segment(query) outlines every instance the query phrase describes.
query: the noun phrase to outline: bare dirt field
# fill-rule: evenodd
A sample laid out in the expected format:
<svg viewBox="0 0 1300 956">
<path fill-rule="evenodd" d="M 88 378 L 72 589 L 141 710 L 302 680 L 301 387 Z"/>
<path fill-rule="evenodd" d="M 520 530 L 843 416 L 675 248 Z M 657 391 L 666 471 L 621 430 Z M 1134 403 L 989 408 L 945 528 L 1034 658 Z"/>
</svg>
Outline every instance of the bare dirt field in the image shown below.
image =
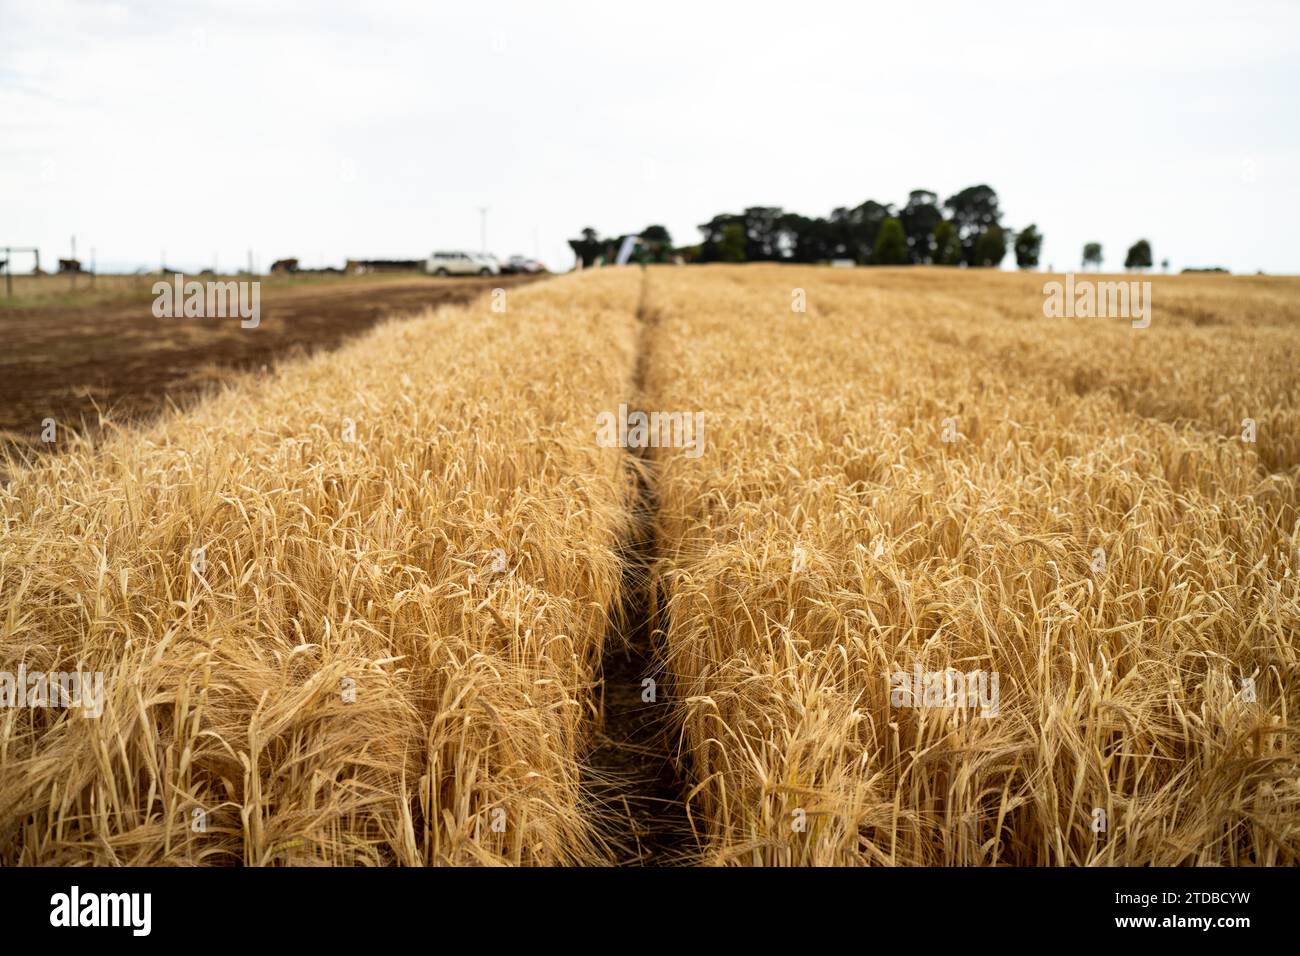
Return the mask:
<svg viewBox="0 0 1300 956">
<path fill-rule="evenodd" d="M 198 393 L 243 371 L 260 369 L 286 357 L 329 348 L 389 317 L 418 312 L 428 307 L 463 303 L 489 290 L 529 282 L 534 276 L 443 278 L 379 275 L 375 276 L 287 279 L 273 278 L 262 282 L 261 320 L 256 328 L 242 328 L 238 319 L 158 319 L 152 314 L 152 285 L 158 276 L 100 277 L 93 288 L 85 283 L 73 293 L 62 276 L 19 277 L 14 298 L 0 301 L 4 348 L 0 353 L 0 444 L 39 448 L 43 420 L 53 418 L 59 426 L 80 432 L 97 429 L 101 414 L 119 424 L 149 416 L 171 403 L 183 404 Z"/>
</svg>

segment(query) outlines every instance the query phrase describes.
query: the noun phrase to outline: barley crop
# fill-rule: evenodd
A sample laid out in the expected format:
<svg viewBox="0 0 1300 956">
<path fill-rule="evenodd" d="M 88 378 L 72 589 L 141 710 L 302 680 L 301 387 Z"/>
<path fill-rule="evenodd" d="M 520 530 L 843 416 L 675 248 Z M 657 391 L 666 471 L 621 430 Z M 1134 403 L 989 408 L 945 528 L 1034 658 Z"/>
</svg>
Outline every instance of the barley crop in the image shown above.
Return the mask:
<svg viewBox="0 0 1300 956">
<path fill-rule="evenodd" d="M 1300 863 L 1300 742 L 1296 741 L 1300 454 L 1297 386 L 1300 304 L 1294 280 L 1155 280 L 1150 328 L 1114 319 L 1045 319 L 1041 277 L 934 270 L 829 270 L 756 267 L 653 271 L 646 308 L 655 322 L 642 405 L 705 410 L 709 445 L 696 461 L 676 449 L 654 449 L 663 646 L 680 720 L 680 749 L 707 862 L 734 864 L 1071 865 Z M 896 676 L 945 672 L 997 674 L 1000 705 L 990 714 L 955 697 L 896 697 Z M 1244 418 L 1259 426 L 1254 443 L 1241 440 Z M 806 313 L 792 309 L 794 288 L 805 293 Z"/>
<path fill-rule="evenodd" d="M 642 603 L 654 626 L 644 637 L 663 691 L 629 719 L 662 714 L 694 836 L 663 858 L 733 865 L 1295 865 L 1300 862 L 1300 659 L 1300 287 L 1292 279 L 1184 276 L 1152 279 L 1152 322 L 1044 316 L 1043 276 L 974 270 L 703 266 L 592 270 L 512 291 L 503 314 L 480 302 L 382 326 L 344 348 L 236 382 L 193 408 L 14 466 L 0 493 L 0 672 L 103 672 L 103 714 L 44 707 L 0 707 L 0 864 L 599 865 L 640 844 L 645 811 L 612 806 L 592 752 L 602 726 L 602 653 L 632 627 L 625 605 Z M 699 445 L 616 448 L 596 439 L 598 417 L 625 404 L 641 411 L 704 416 Z"/>
<path fill-rule="evenodd" d="M 0 494 L 0 670 L 103 672 L 103 715 L 40 707 L 0 709 L 0 862 L 8 864 L 545 864 L 602 862 L 599 810 L 584 801 L 579 766 L 595 707 L 592 688 L 611 610 L 617 605 L 631 482 L 620 449 L 596 448 L 590 437 L 590 408 L 615 405 L 626 392 L 634 363 L 636 276 L 609 272 L 511 291 L 506 312 L 489 311 L 488 300 L 381 327 L 335 353 L 287 365 L 269 377 L 240 383 L 147 429 L 47 456 L 16 472 Z"/>
</svg>

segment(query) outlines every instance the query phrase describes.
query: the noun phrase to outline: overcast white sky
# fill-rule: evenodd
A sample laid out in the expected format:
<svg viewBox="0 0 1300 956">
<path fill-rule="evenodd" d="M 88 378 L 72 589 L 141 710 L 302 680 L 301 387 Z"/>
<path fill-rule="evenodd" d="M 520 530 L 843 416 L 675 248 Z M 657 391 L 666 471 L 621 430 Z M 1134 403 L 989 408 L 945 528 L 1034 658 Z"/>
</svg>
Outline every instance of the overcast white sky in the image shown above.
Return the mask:
<svg viewBox="0 0 1300 956">
<path fill-rule="evenodd" d="M 344 258 L 421 257 L 437 247 L 479 248 L 479 206 L 487 206 L 488 246 L 499 255 L 538 255 L 555 269 L 573 264 L 565 240 L 587 225 L 615 234 L 662 222 L 679 243 L 699 241 L 696 226 L 716 213 L 761 203 L 817 216 L 870 199 L 901 204 L 913 187 L 947 194 L 983 181 L 997 189 L 1010 227 L 1034 222 L 1045 235 L 1043 266 L 1076 267 L 1085 240 L 1102 241 L 1108 267 L 1119 268 L 1127 245 L 1143 236 L 1174 266 L 1219 264 L 1239 271 L 1300 272 L 1300 2 L 893 3 L 527 2 L 288 4 L 0 0 L 0 244 L 38 245 L 51 266 L 75 233 L 84 260 L 94 246 L 100 267 L 156 266 L 162 249 L 172 266 L 242 265 L 251 246 L 262 268 L 278 257 L 299 256 L 305 265 L 341 264 Z"/>
</svg>

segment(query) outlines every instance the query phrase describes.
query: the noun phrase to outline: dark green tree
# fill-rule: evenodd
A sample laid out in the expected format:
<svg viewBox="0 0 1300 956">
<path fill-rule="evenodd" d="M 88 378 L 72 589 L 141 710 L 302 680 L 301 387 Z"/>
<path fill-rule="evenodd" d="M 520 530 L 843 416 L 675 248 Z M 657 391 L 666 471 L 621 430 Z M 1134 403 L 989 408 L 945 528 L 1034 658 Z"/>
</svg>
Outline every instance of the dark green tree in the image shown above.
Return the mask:
<svg viewBox="0 0 1300 956">
<path fill-rule="evenodd" d="M 900 219 L 891 217 L 883 221 L 878 232 L 873 251 L 873 263 L 881 265 L 897 265 L 909 263 L 909 251 L 907 239 L 903 224 Z"/>
<path fill-rule="evenodd" d="M 870 262 L 877 236 L 883 222 L 894 215 L 892 206 L 881 204 L 873 200 L 869 200 L 851 209 L 840 207 L 832 211 L 830 225 L 832 238 L 830 258 L 851 258 L 860 263 Z"/>
<path fill-rule="evenodd" d="M 780 258 L 778 244 L 778 224 L 785 212 L 779 207 L 758 207 L 748 207 L 743 214 L 743 223 L 746 237 L 745 260 L 750 261 L 768 261 Z"/>
<path fill-rule="evenodd" d="M 1085 269 L 1090 265 L 1099 270 L 1103 260 L 1103 253 L 1101 244 L 1096 242 L 1089 242 L 1084 245 L 1082 263 Z"/>
<path fill-rule="evenodd" d="M 793 262 L 810 263 L 828 258 L 829 234 L 826 220 L 819 218 L 813 219 L 794 213 L 784 213 L 775 223 L 775 240 L 779 259 Z"/>
<path fill-rule="evenodd" d="M 650 225 L 639 234 L 639 240 L 638 261 L 644 262 L 665 263 L 670 261 L 672 253 L 672 245 L 670 233 L 663 225 Z"/>
<path fill-rule="evenodd" d="M 714 216 L 709 222 L 702 224 L 698 227 L 703 236 L 700 246 L 700 262 L 713 262 L 722 261 L 720 248 L 724 231 L 729 226 L 735 224 L 741 225 L 743 234 L 743 218 L 734 214 L 725 213 Z"/>
<path fill-rule="evenodd" d="M 1034 225 L 1031 224 L 1017 233 L 1014 244 L 1014 251 L 1018 267 L 1024 269 L 1038 267 L 1043 238 Z"/>
<path fill-rule="evenodd" d="M 723 227 L 721 239 L 718 244 L 719 260 L 725 262 L 741 262 L 746 260 L 746 234 L 744 226 L 740 223 L 734 222 Z"/>
<path fill-rule="evenodd" d="M 1006 255 L 1006 235 L 1000 226 L 993 225 L 977 235 L 972 252 L 971 264 L 980 267 L 997 267 Z"/>
<path fill-rule="evenodd" d="M 909 195 L 909 199 L 899 216 L 906 234 L 910 255 L 910 261 L 917 264 L 924 264 L 932 261 L 934 256 L 934 236 L 936 228 L 943 220 L 943 215 L 937 203 L 937 194 L 927 190 L 913 190 Z"/>
<path fill-rule="evenodd" d="M 933 261 L 940 265 L 959 265 L 962 260 L 962 250 L 955 226 L 950 221 L 944 220 L 936 226 L 934 237 L 934 250 Z"/>
<path fill-rule="evenodd" d="M 1143 269 L 1150 268 L 1153 264 L 1152 253 L 1150 243 L 1145 239 L 1141 239 L 1128 249 L 1124 265 L 1125 269 Z"/>
<path fill-rule="evenodd" d="M 976 264 L 974 250 L 978 238 L 991 228 L 1000 224 L 1001 213 L 997 193 L 988 185 L 978 185 L 965 188 L 947 199 L 944 204 L 956 229 L 962 245 L 965 261 L 969 264 Z"/>
</svg>

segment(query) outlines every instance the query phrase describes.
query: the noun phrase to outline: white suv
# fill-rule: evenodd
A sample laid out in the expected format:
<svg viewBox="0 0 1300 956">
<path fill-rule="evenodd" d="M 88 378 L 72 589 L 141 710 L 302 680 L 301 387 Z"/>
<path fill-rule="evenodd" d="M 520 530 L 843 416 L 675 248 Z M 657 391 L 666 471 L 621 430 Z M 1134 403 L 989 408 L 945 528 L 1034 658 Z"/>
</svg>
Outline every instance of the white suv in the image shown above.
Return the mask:
<svg viewBox="0 0 1300 956">
<path fill-rule="evenodd" d="M 498 274 L 499 268 L 495 262 L 486 257 L 458 251 L 434 252 L 429 258 L 426 265 L 426 272 L 439 276 L 476 274 L 485 276 Z"/>
</svg>

